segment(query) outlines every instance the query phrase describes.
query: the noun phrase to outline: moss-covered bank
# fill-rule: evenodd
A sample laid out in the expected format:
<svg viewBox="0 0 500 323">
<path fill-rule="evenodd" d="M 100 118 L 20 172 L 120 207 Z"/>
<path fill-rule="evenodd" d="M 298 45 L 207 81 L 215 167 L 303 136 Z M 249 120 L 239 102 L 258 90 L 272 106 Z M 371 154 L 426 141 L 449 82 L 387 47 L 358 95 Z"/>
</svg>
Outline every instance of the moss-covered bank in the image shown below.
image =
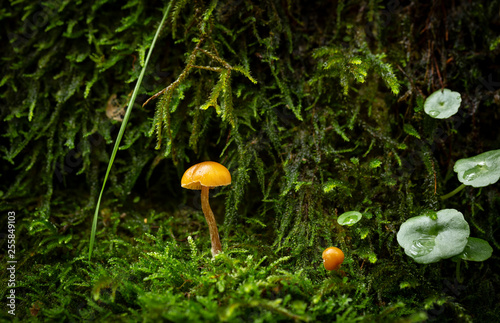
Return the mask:
<svg viewBox="0 0 500 323">
<path fill-rule="evenodd" d="M 469 188 L 442 202 L 439 197 L 460 185 L 452 169 L 456 160 L 500 147 L 500 76 L 497 56 L 500 52 L 499 1 L 320 1 L 224 1 L 172 0 L 172 9 L 156 47 L 113 168 L 101 208 L 93 260 L 87 261 L 92 215 L 120 120 L 168 1 L 0 1 L 2 57 L 0 82 L 2 251 L 7 249 L 7 213 L 16 212 L 16 318 L 7 312 L 8 288 L 2 289 L 2 318 L 26 321 L 138 321 L 346 321 L 491 321 L 500 316 L 498 244 L 500 197 L 497 184 L 479 189 Z M 456 264 L 449 260 L 423 266 L 405 255 L 395 239 L 400 224 L 409 217 L 445 207 L 462 211 L 474 236 L 488 241 L 494 248 L 493 257 L 483 263 L 463 262 L 458 271 L 463 283 L 456 282 Z M 180 179 L 185 168 L 204 159 L 224 163 L 232 173 L 233 184 L 213 192 L 210 200 L 219 225 L 224 253 L 211 261 L 209 235 L 197 193 L 180 188 Z M 460 112 L 447 120 L 432 119 L 423 112 L 423 102 L 428 95 L 444 86 L 462 95 Z M 328 246 L 339 246 L 347 256 L 340 272 L 325 272 L 320 254 Z M 338 226 L 336 219 L 341 213 L 353 210 L 363 212 L 363 219 L 352 227 Z M 7 252 L 2 252 L 2 281 L 9 282 Z M 164 89 L 163 94 L 143 106 L 148 98 Z"/>
</svg>

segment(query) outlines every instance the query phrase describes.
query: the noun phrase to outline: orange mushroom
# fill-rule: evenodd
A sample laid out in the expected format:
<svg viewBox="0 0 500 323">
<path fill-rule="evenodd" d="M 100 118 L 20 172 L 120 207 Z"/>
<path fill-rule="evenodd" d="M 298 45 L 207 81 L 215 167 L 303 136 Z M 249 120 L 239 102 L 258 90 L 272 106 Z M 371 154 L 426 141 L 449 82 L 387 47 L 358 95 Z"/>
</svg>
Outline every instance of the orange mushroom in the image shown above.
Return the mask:
<svg viewBox="0 0 500 323">
<path fill-rule="evenodd" d="M 340 266 L 344 260 L 344 253 L 339 248 L 335 247 L 329 247 L 323 251 L 322 256 L 325 269 L 330 271 L 333 270 L 337 270 L 341 267 Z"/>
<path fill-rule="evenodd" d="M 207 161 L 192 166 L 186 170 L 181 180 L 181 185 L 183 188 L 195 190 L 201 190 L 201 199 L 202 209 L 209 227 L 212 248 L 211 250 L 213 257 L 222 251 L 217 225 L 212 211 L 209 204 L 209 189 L 220 186 L 225 186 L 231 184 L 231 175 L 226 167 L 216 162 Z"/>
</svg>

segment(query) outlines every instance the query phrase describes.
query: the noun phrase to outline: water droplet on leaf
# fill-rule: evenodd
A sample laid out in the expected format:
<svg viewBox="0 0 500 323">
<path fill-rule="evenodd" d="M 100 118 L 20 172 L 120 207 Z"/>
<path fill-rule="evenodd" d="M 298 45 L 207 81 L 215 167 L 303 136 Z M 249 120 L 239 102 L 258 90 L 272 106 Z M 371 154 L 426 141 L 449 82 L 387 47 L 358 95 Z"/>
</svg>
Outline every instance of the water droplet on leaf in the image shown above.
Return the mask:
<svg viewBox="0 0 500 323">
<path fill-rule="evenodd" d="M 440 112 L 436 110 L 432 110 L 428 113 L 431 117 L 435 117 L 439 116 Z"/>
<path fill-rule="evenodd" d="M 465 181 L 472 181 L 488 171 L 488 166 L 479 164 L 464 172 L 463 177 Z"/>
<path fill-rule="evenodd" d="M 344 221 L 344 225 L 350 225 L 356 223 L 358 221 L 358 217 L 354 216 L 349 216 L 347 217 L 346 217 Z"/>
<path fill-rule="evenodd" d="M 409 249 L 408 252 L 412 257 L 420 257 L 429 254 L 434 249 L 435 245 L 435 236 L 431 235 L 423 237 L 421 239 L 415 240 Z"/>
</svg>

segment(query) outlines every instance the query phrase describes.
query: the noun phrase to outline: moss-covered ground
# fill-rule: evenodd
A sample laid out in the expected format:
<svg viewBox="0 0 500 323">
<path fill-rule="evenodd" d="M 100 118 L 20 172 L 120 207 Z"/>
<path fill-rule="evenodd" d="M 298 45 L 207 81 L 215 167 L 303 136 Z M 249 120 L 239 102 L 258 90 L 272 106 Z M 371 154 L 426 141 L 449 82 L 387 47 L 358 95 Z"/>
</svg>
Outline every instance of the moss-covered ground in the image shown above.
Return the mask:
<svg viewBox="0 0 500 323">
<path fill-rule="evenodd" d="M 499 259 L 500 197 L 498 184 L 480 188 L 468 187 L 446 201 L 439 198 L 460 185 L 452 166 L 457 160 L 500 147 L 500 14 L 500 1 L 400 1 L 182 0 L 162 1 L 0 0 L 0 119 L 1 319 L 14 321 L 205 322 L 264 322 L 287 321 L 334 322 L 495 322 L 500 316 L 500 270 Z M 461 211 L 471 228 L 471 235 L 488 241 L 495 251 L 486 262 L 457 262 L 447 259 L 424 266 L 406 255 L 395 239 L 400 226 L 407 218 L 449 207 Z M 209 159 L 224 164 L 232 174 L 232 185 L 211 190 L 210 202 L 220 229 L 223 253 L 212 259 L 209 234 L 200 203 L 200 192 L 180 188 L 181 175 L 190 165 Z M 89 246 L 93 214 L 122 117 L 162 17 L 168 5 L 171 9 L 154 49 L 100 205 L 94 251 L 89 261 Z M 462 103 L 457 115 L 442 120 L 432 119 L 422 110 L 425 98 L 442 87 L 461 93 Z M 326 272 L 322 263 L 321 252 L 332 245 L 343 249 L 346 258 L 339 271 Z M 338 225 L 337 216 L 347 211 L 361 211 L 363 219 L 351 227 Z M 13 289 L 15 294 L 15 312 L 8 306 Z M 161 94 L 144 105 L 150 97 L 163 90 Z"/>
</svg>

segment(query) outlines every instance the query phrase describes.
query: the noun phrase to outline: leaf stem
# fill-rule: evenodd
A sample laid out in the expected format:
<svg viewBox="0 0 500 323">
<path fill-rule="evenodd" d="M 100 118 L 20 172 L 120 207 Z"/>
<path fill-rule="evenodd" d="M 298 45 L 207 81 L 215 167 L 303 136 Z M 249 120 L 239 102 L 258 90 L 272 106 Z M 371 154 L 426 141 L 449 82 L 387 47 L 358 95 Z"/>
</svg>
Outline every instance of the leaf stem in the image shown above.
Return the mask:
<svg viewBox="0 0 500 323">
<path fill-rule="evenodd" d="M 447 199 L 453 196 L 465 188 L 466 186 L 467 185 L 463 184 L 461 185 L 451 192 L 447 194 L 440 197 L 442 201 L 443 200 Z"/>
<path fill-rule="evenodd" d="M 460 273 L 460 267 L 461 259 L 459 258 L 456 265 L 456 278 L 458 283 L 461 284 L 463 283 L 463 278 Z"/>
</svg>

